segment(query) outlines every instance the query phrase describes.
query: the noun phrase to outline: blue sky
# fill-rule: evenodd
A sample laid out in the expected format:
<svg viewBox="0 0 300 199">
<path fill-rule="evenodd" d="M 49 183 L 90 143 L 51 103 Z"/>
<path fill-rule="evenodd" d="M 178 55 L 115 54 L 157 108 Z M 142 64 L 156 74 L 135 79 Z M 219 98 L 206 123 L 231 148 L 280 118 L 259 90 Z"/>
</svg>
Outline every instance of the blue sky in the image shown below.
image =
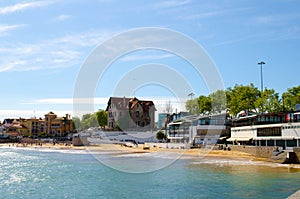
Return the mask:
<svg viewBox="0 0 300 199">
<path fill-rule="evenodd" d="M 166 28 L 177 31 L 191 38 L 201 45 L 214 62 L 222 78 L 225 88 L 232 87 L 236 84 L 245 84 L 253 83 L 260 89 L 260 67 L 256 64 L 260 61 L 266 62 L 263 69 L 265 87 L 272 88 L 281 93 L 294 86 L 300 85 L 299 77 L 300 71 L 299 65 L 300 61 L 299 51 L 300 47 L 300 2 L 296 0 L 268 0 L 262 1 L 254 0 L 250 1 L 238 0 L 200 0 L 133 1 L 93 0 L 88 1 L 78 0 L 10 1 L 0 0 L 0 79 L 1 87 L 0 110 L 0 119 L 11 117 L 23 117 L 42 116 L 51 110 L 60 115 L 67 113 L 72 113 L 72 108 L 74 86 L 82 65 L 94 49 L 103 42 L 117 34 L 136 28 L 149 27 L 155 27 Z M 196 96 L 209 93 L 203 79 L 199 78 L 192 69 L 188 69 L 188 63 L 175 55 L 157 50 L 145 50 L 131 53 L 122 57 L 114 62 L 101 78 L 95 92 L 95 110 L 99 108 L 105 108 L 108 97 L 114 94 L 113 87 L 123 76 L 138 66 L 150 63 L 158 63 L 172 68 L 188 80 Z M 159 84 L 140 85 L 139 89 L 129 93 L 138 97 L 155 101 L 160 112 L 166 101 L 171 100 L 179 111 L 184 109 L 184 105 L 179 105 L 174 98 L 174 93 Z M 186 90 L 186 98 L 187 96 L 191 91 Z"/>
</svg>

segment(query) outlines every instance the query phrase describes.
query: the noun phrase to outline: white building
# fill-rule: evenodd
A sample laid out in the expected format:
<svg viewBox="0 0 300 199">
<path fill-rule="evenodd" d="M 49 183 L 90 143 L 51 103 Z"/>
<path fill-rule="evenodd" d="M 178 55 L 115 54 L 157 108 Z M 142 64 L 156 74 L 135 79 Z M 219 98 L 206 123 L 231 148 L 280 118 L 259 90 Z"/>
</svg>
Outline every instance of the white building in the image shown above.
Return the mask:
<svg viewBox="0 0 300 199">
<path fill-rule="evenodd" d="M 267 114 L 257 115 L 246 117 L 241 118 L 233 120 L 231 130 L 231 137 L 226 141 L 230 141 L 236 144 L 252 144 L 258 146 L 279 146 L 285 149 L 291 147 L 300 147 L 300 111 L 295 113 L 287 113 Z"/>
</svg>

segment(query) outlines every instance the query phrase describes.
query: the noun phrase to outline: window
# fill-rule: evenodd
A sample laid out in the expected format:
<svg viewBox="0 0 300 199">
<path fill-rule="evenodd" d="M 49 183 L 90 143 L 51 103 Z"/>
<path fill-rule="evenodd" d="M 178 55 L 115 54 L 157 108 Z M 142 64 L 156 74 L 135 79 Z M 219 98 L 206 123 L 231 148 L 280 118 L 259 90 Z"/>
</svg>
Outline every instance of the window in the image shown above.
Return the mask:
<svg viewBox="0 0 300 199">
<path fill-rule="evenodd" d="M 282 136 L 282 134 L 281 127 L 270 127 L 272 128 L 268 127 L 270 128 L 266 127 L 268 128 L 258 128 L 257 131 L 257 135 L 258 137 L 269 136 Z"/>
<path fill-rule="evenodd" d="M 136 118 L 140 117 L 139 111 L 136 111 Z"/>
</svg>

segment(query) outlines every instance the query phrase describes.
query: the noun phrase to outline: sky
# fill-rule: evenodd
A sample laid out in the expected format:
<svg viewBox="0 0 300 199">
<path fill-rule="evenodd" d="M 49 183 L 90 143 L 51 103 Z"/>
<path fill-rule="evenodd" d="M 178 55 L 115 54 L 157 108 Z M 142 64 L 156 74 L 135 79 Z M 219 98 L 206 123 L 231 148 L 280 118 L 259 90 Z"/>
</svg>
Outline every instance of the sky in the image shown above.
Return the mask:
<svg viewBox="0 0 300 199">
<path fill-rule="evenodd" d="M 131 30 L 147 28 L 159 28 L 173 31 L 197 43 L 211 60 L 221 78 L 224 88 L 232 87 L 237 84 L 248 85 L 252 83 L 260 90 L 260 67 L 257 62 L 263 61 L 267 63 L 263 67 L 263 82 L 265 87 L 270 88 L 281 94 L 289 88 L 300 85 L 299 75 L 300 69 L 299 65 L 300 61 L 299 51 L 300 47 L 300 0 L 267 0 L 263 1 L 227 0 L 163 0 L 159 1 L 133 0 L 116 1 L 112 0 L 50 0 L 36 1 L 30 0 L 14 1 L 0 0 L 0 80 L 1 86 L 0 109 L 0 121 L 5 118 L 32 117 L 42 117 L 51 110 L 61 116 L 67 113 L 76 116 L 73 105 L 74 95 L 78 87 L 77 83 L 83 68 L 96 50 L 107 42 Z M 94 110 L 105 109 L 109 96 L 118 96 L 135 97 L 142 99 L 153 100 L 159 112 L 163 112 L 164 106 L 169 100 L 173 105 L 174 111 L 184 111 L 184 101 L 191 98 L 190 93 L 195 93 L 194 97 L 201 95 L 207 95 L 212 92 L 206 80 L 209 76 L 198 73 L 189 61 L 169 51 L 158 49 L 133 49 L 129 52 L 121 55 L 110 64 L 98 78 L 95 83 L 87 77 L 84 84 L 88 91 L 90 81 L 94 89 L 93 102 Z M 133 41 L 127 40 L 122 43 L 115 43 L 109 50 L 113 53 Z M 127 92 L 117 92 L 117 87 L 129 88 Z M 164 40 L 153 33 L 152 38 Z M 89 68 L 91 73 L 101 69 Z M 103 57 L 104 52 L 98 51 L 99 57 Z M 185 52 L 189 52 L 189 46 L 184 46 Z M 180 46 L 179 41 L 172 44 Z M 142 40 L 152 39 L 145 36 Z M 103 60 L 99 59 L 99 67 Z M 175 85 L 175 89 L 169 85 Z M 166 79 L 167 83 L 162 80 Z"/>
</svg>

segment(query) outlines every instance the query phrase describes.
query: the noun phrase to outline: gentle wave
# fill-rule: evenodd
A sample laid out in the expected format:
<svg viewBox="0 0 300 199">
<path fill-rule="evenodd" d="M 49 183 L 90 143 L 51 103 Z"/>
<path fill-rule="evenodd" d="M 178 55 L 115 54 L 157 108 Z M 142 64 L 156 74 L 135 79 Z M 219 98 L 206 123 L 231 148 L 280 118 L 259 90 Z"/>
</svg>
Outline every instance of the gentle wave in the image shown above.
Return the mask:
<svg viewBox="0 0 300 199">
<path fill-rule="evenodd" d="M 293 168 L 300 169 L 300 165 L 290 164 L 284 164 L 261 161 L 258 161 L 242 159 L 216 159 L 218 158 L 212 159 L 208 159 L 204 158 L 199 161 L 194 161 L 190 164 L 196 165 L 209 164 L 215 165 L 232 166 L 261 166 L 274 167 L 274 168 L 278 167 L 287 168 Z"/>
</svg>

